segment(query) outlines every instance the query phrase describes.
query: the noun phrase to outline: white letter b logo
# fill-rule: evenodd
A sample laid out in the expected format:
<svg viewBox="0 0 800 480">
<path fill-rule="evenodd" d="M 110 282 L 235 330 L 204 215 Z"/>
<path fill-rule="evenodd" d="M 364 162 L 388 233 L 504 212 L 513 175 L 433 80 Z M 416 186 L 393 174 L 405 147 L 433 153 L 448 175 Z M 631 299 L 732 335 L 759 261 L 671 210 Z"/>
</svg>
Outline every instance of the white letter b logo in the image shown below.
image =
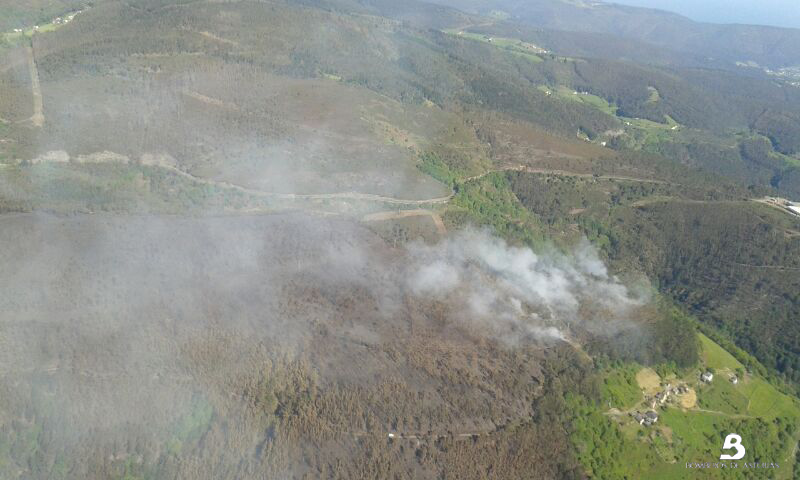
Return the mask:
<svg viewBox="0 0 800 480">
<path fill-rule="evenodd" d="M 731 455 L 723 454 L 720 456 L 720 460 L 739 460 L 744 457 L 746 452 L 745 447 L 741 443 L 742 439 L 740 435 L 734 434 L 729 434 L 726 438 L 723 446 L 723 450 L 736 449 L 736 455 Z"/>
</svg>

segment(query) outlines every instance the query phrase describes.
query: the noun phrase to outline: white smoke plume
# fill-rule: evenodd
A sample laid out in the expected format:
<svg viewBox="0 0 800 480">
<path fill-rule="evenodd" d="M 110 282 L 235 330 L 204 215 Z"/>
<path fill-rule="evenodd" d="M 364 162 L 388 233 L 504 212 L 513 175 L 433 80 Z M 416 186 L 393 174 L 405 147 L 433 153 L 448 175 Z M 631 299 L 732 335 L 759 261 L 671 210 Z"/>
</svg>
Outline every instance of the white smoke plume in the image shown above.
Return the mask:
<svg viewBox="0 0 800 480">
<path fill-rule="evenodd" d="M 594 331 L 607 330 L 625 321 L 632 309 L 645 303 L 647 299 L 631 291 L 616 278 L 611 276 L 595 249 L 584 239 L 569 255 L 553 251 L 537 254 L 529 248 L 513 246 L 486 230 L 466 229 L 433 246 L 417 243 L 410 245 L 409 252 L 412 260 L 407 276 L 407 286 L 414 295 L 425 298 L 454 300 L 463 307 L 460 317 L 471 323 L 486 326 L 504 338 L 515 340 L 527 337 L 542 339 L 565 339 L 570 325 L 578 323 L 584 328 Z"/>
<path fill-rule="evenodd" d="M 471 229 L 455 233 L 434 245 L 415 243 L 395 249 L 353 221 L 294 214 L 245 217 L 182 217 L 89 215 L 69 217 L 25 213 L 0 218 L 0 356 L 0 435 L 21 442 L 33 419 L 47 428 L 40 447 L 45 452 L 65 452 L 77 458 L 123 458 L 130 453 L 152 452 L 142 463 L 163 461 L 163 444 L 176 436 L 186 419 L 201 418 L 216 450 L 205 451 L 196 446 L 181 456 L 181 464 L 248 464 L 254 472 L 272 464 L 272 457 L 256 455 L 265 433 L 251 418 L 254 394 L 271 364 L 286 359 L 306 359 L 323 389 L 335 385 L 365 385 L 397 378 L 438 383 L 423 367 L 392 358 L 409 343 L 408 352 L 467 350 L 478 356 L 491 356 L 500 349 L 574 342 L 573 326 L 608 333 L 641 301 L 611 275 L 587 241 L 568 254 L 534 251 L 511 245 L 487 231 Z M 236 478 L 262 478 L 252 474 Z"/>
</svg>

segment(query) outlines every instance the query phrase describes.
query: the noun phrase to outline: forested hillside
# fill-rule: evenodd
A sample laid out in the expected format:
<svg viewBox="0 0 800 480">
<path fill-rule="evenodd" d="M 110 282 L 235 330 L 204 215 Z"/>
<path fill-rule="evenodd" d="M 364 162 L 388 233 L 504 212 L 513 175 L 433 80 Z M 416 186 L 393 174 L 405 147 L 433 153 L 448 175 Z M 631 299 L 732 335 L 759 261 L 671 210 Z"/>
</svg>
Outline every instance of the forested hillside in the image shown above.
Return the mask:
<svg viewBox="0 0 800 480">
<path fill-rule="evenodd" d="M 579 209 L 574 218 L 583 231 L 603 244 L 609 258 L 620 271 L 642 271 L 657 283 L 661 289 L 709 325 L 726 333 L 739 345 L 790 381 L 798 382 L 796 371 L 797 331 L 793 325 L 798 315 L 798 258 L 800 222 L 772 207 L 731 197 L 727 199 L 714 192 L 693 191 L 678 187 L 636 185 L 628 182 L 576 181 L 561 178 L 513 174 L 510 179 L 512 189 L 524 204 L 556 229 L 563 228 L 563 219 Z"/>
<path fill-rule="evenodd" d="M 0 478 L 394 478 L 688 478 L 685 463 L 714 461 L 727 431 L 743 432 L 753 461 L 780 464 L 780 469 L 757 471 L 764 478 L 796 478 L 800 412 L 800 220 L 789 208 L 800 198 L 800 90 L 790 77 L 734 65 L 738 59 L 775 67 L 797 63 L 796 31 L 749 27 L 711 27 L 659 12 L 585 2 L 324 0 L 236 1 L 178 0 L 0 1 Z M 661 415 L 660 425 L 644 424 L 643 413 Z M 724 471 L 711 478 L 741 478 L 745 473 Z M 721 42 L 732 44 L 730 56 L 719 53 Z M 700 380 L 713 370 L 717 383 Z"/>
</svg>

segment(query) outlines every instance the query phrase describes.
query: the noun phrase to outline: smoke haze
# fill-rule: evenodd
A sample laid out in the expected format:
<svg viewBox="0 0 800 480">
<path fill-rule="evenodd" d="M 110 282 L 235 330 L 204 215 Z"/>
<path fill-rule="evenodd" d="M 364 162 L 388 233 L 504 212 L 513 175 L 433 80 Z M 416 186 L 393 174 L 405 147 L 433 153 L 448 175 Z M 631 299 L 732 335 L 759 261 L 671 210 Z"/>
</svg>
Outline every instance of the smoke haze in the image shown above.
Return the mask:
<svg viewBox="0 0 800 480">
<path fill-rule="evenodd" d="M 506 338 L 516 338 L 513 334 L 554 339 L 565 339 L 563 328 L 570 324 L 578 324 L 593 331 L 609 331 L 609 326 L 625 320 L 631 310 L 646 303 L 646 299 L 637 297 L 616 279 L 611 277 L 593 247 L 585 239 L 568 255 L 553 251 L 540 255 L 525 247 L 514 247 L 485 230 L 468 229 L 457 233 L 434 246 L 418 243 L 410 246 L 410 255 L 416 262 L 407 281 L 414 295 L 441 298 L 456 297 L 454 304 L 462 304 L 469 308 L 461 314 L 470 322 L 482 322 Z M 596 318 L 587 317 L 587 312 L 600 313 Z"/>
<path fill-rule="evenodd" d="M 571 256 L 555 253 L 540 254 L 508 244 L 484 230 L 467 229 L 433 246 L 415 242 L 406 249 L 391 249 L 371 233 L 349 221 L 324 219 L 297 214 L 262 217 L 199 218 L 82 216 L 8 215 L 2 218 L 0 263 L 5 267 L 0 277 L 1 403 L 6 423 L 13 419 L 44 420 L 49 429 L 44 448 L 54 454 L 86 455 L 85 451 L 115 454 L 132 438 L 145 443 L 154 457 L 162 455 L 163 442 L 180 432 L 182 424 L 212 411 L 231 422 L 245 413 L 238 413 L 265 366 L 304 358 L 312 364 L 322 386 L 400 376 L 413 383 L 420 373 L 373 356 L 369 351 L 394 345 L 399 337 L 413 341 L 408 322 L 445 342 L 465 342 L 468 337 L 499 343 L 501 349 L 564 340 L 571 325 L 607 332 L 641 302 L 609 274 L 588 243 L 581 244 Z M 239 462 L 261 433 L 243 428 L 225 441 L 250 446 L 206 461 Z M 444 326 L 431 323 L 432 302 L 444 305 Z"/>
</svg>

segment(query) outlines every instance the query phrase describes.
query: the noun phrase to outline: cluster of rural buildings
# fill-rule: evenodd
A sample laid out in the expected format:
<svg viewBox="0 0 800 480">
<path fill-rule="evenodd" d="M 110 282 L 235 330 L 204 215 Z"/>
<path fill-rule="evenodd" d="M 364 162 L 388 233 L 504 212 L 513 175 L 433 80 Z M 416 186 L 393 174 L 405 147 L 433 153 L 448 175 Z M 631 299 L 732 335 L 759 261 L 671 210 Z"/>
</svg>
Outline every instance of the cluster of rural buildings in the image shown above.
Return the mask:
<svg viewBox="0 0 800 480">
<path fill-rule="evenodd" d="M 71 14 L 70 14 L 65 17 L 58 17 L 53 20 L 52 23 L 57 25 L 66 24 L 72 21 L 75 17 L 77 13 L 73 13 Z"/>
<path fill-rule="evenodd" d="M 663 389 L 654 395 L 645 397 L 645 404 L 651 409 L 645 412 L 634 411 L 630 413 L 636 422 L 644 426 L 652 426 L 658 422 L 659 416 L 656 409 L 660 407 L 664 407 L 668 402 L 676 400 L 679 395 L 684 395 L 690 393 L 690 388 L 685 382 L 674 386 L 670 383 L 661 383 Z M 714 378 L 714 373 L 710 371 L 705 371 L 700 374 L 700 381 L 707 384 L 713 383 Z M 739 380 L 738 376 L 731 374 L 729 379 L 734 385 L 738 384 Z"/>
<path fill-rule="evenodd" d="M 63 25 L 71 22 L 76 16 L 80 12 L 74 12 L 64 17 L 57 17 L 52 20 L 50 24 L 57 25 Z M 31 28 L 34 32 L 38 32 L 40 29 L 40 25 L 35 25 Z M 20 33 L 24 32 L 24 29 L 20 28 L 17 28 L 12 31 L 15 33 Z"/>
<path fill-rule="evenodd" d="M 706 371 L 701 374 L 700 379 L 703 382 L 708 384 L 712 383 L 714 378 L 714 374 L 710 371 Z M 739 383 L 739 379 L 737 375 L 730 375 L 729 379 L 731 383 L 735 385 Z"/>
<path fill-rule="evenodd" d="M 679 395 L 685 394 L 689 392 L 689 388 L 686 384 L 682 384 L 674 386 L 668 382 L 664 387 L 664 389 L 653 396 L 646 399 L 646 402 L 654 409 L 658 406 L 666 404 L 671 398 L 675 398 Z"/>
<path fill-rule="evenodd" d="M 632 412 L 631 415 L 638 424 L 645 426 L 651 426 L 658 422 L 659 416 L 655 409 L 666 404 L 671 399 L 675 398 L 679 395 L 685 394 L 689 392 L 689 388 L 686 384 L 682 384 L 674 386 L 670 383 L 662 384 L 663 390 L 659 391 L 655 395 L 646 397 L 645 401 L 651 410 L 644 412 Z"/>
<path fill-rule="evenodd" d="M 646 426 L 651 426 L 658 422 L 659 417 L 658 413 L 654 411 L 649 411 L 645 413 L 635 412 L 631 414 L 634 419 L 638 424 Z"/>
</svg>

